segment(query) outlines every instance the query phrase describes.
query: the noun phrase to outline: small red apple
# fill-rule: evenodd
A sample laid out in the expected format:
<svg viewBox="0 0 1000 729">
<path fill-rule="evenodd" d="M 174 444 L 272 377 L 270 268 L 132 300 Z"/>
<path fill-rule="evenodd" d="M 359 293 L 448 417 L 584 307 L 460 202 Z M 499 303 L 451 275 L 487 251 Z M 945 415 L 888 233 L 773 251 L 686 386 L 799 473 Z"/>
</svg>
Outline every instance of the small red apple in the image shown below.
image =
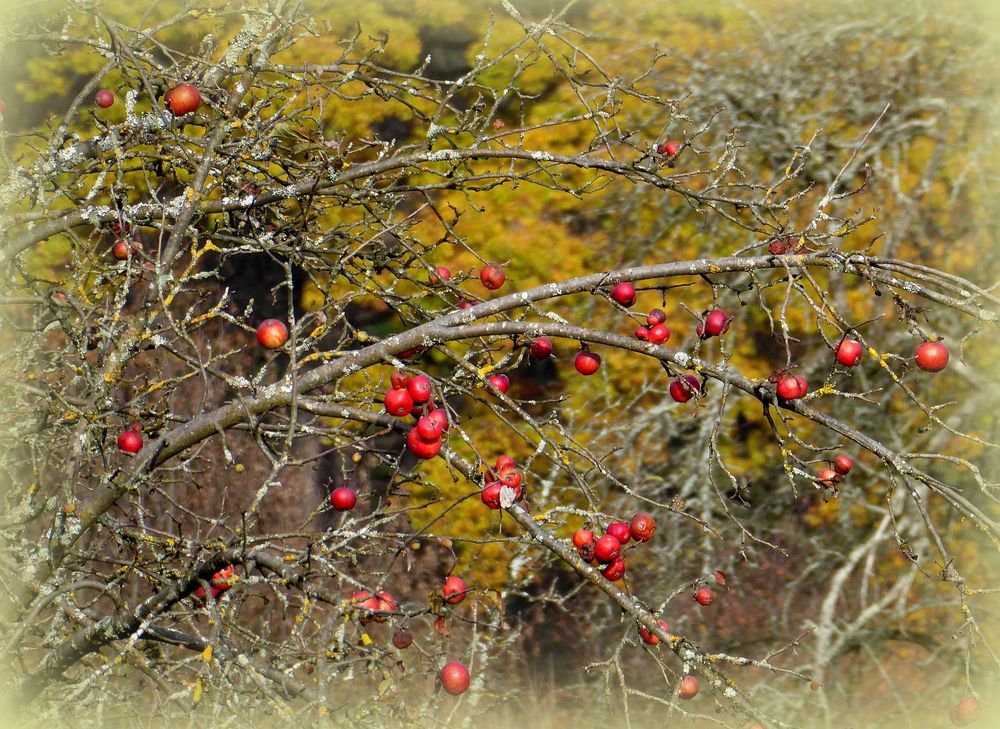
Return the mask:
<svg viewBox="0 0 1000 729">
<path fill-rule="evenodd" d="M 648 326 L 652 327 L 656 325 L 665 323 L 666 319 L 666 314 L 661 309 L 655 308 L 649 312 L 646 319 Z"/>
<path fill-rule="evenodd" d="M 804 378 L 800 376 L 787 375 L 778 381 L 776 389 L 778 397 L 782 400 L 789 401 L 800 398 L 807 394 L 808 390 L 807 384 Z"/>
<path fill-rule="evenodd" d="M 258 326 L 256 333 L 257 340 L 260 345 L 267 349 L 276 349 L 281 347 L 288 341 L 289 333 L 285 324 L 279 320 L 275 319 L 267 319 Z"/>
<path fill-rule="evenodd" d="M 442 593 L 447 603 L 453 605 L 461 603 L 465 598 L 468 589 L 465 582 L 459 577 L 451 575 L 447 577 L 444 582 L 442 589 Z"/>
<path fill-rule="evenodd" d="M 345 486 L 341 486 L 332 491 L 330 497 L 330 501 L 333 508 L 338 511 L 347 511 L 352 509 L 357 503 L 357 495 L 353 490 Z"/>
<path fill-rule="evenodd" d="M 825 486 L 830 487 L 835 487 L 840 478 L 837 472 L 828 468 L 822 468 L 817 475 L 817 480 Z"/>
<path fill-rule="evenodd" d="M 450 280 L 452 274 L 449 268 L 443 266 L 439 266 L 434 269 L 434 272 L 429 275 L 429 283 L 433 286 L 439 286 L 444 282 Z"/>
<path fill-rule="evenodd" d="M 645 326 L 638 326 L 635 331 L 635 336 L 639 339 L 643 341 L 648 341 L 649 339 L 650 329 Z"/>
<path fill-rule="evenodd" d="M 452 661 L 444 665 L 440 673 L 440 678 L 444 689 L 448 694 L 457 695 L 464 693 L 468 689 L 470 682 L 470 675 L 468 670 L 465 665 L 457 661 Z"/>
<path fill-rule="evenodd" d="M 838 454 L 833 460 L 833 468 L 838 474 L 847 475 L 851 470 L 853 466 L 853 460 L 848 456 L 844 454 Z"/>
<path fill-rule="evenodd" d="M 713 594 L 710 588 L 706 587 L 700 587 L 695 594 L 695 600 L 702 606 L 707 606 L 711 604 L 713 600 Z"/>
<path fill-rule="evenodd" d="M 916 349 L 915 354 L 916 365 L 927 372 L 937 372 L 943 370 L 946 366 L 949 360 L 949 352 L 945 345 L 941 342 L 928 342 L 921 343 Z"/>
<path fill-rule="evenodd" d="M 699 333 L 700 338 L 706 339 L 715 336 L 721 336 L 727 332 L 732 318 L 724 311 L 720 309 L 713 309 L 705 318 L 702 329 Z"/>
<path fill-rule="evenodd" d="M 657 153 L 668 157 L 672 157 L 676 155 L 680 148 L 680 144 L 675 141 L 668 141 L 661 144 L 657 147 Z"/>
<path fill-rule="evenodd" d="M 862 358 L 863 348 L 860 342 L 852 339 L 844 339 L 838 344 L 836 358 L 839 363 L 846 367 L 853 367 L 859 364 Z"/>
<path fill-rule="evenodd" d="M 427 417 L 439 424 L 442 432 L 448 432 L 450 425 L 446 411 L 442 408 L 435 408 L 428 413 Z"/>
<path fill-rule="evenodd" d="M 424 440 L 431 441 L 440 438 L 444 430 L 441 421 L 437 418 L 432 418 L 429 414 L 421 417 L 418 421 L 416 427 L 419 434 Z"/>
<path fill-rule="evenodd" d="M 105 89 L 100 89 L 95 96 L 95 102 L 98 107 L 103 108 L 109 108 L 114 104 L 115 98 L 113 93 L 109 90 Z"/>
<path fill-rule="evenodd" d="M 680 681 L 679 692 L 679 698 L 686 700 L 692 699 L 699 692 L 699 684 L 697 679 L 692 675 L 687 675 Z"/>
<path fill-rule="evenodd" d="M 504 374 L 492 374 L 487 379 L 490 384 L 502 393 L 507 393 L 510 383 L 508 376 Z"/>
<path fill-rule="evenodd" d="M 630 539 L 630 534 L 629 525 L 622 521 L 610 523 L 607 528 L 606 533 L 616 538 L 623 545 L 627 543 Z"/>
<path fill-rule="evenodd" d="M 481 491 L 481 500 L 489 509 L 496 510 L 501 508 L 500 497 L 502 486 L 500 482 L 494 481 L 487 484 Z"/>
<path fill-rule="evenodd" d="M 575 532 L 572 538 L 573 543 L 578 549 L 586 545 L 594 543 L 594 534 L 592 530 L 580 528 Z"/>
<path fill-rule="evenodd" d="M 183 83 L 167 91 L 164 97 L 165 102 L 174 116 L 182 116 L 196 110 L 199 106 L 201 102 L 201 96 L 196 86 L 188 83 Z"/>
<path fill-rule="evenodd" d="M 530 354 L 532 358 L 539 360 L 545 359 L 550 356 L 553 350 L 553 344 L 547 337 L 539 337 L 534 340 L 530 346 Z"/>
<path fill-rule="evenodd" d="M 130 429 L 122 432 L 118 437 L 117 442 L 118 447 L 124 452 L 132 454 L 139 452 L 142 448 L 143 444 L 142 436 L 134 430 Z"/>
<path fill-rule="evenodd" d="M 390 380 L 391 386 L 395 389 L 405 389 L 409 382 L 410 378 L 405 372 L 395 371 L 390 376 Z"/>
<path fill-rule="evenodd" d="M 616 538 L 609 534 L 605 534 L 596 541 L 595 548 L 595 556 L 598 561 L 605 564 L 613 562 L 620 555 L 621 547 L 621 542 Z"/>
<path fill-rule="evenodd" d="M 644 626 L 640 625 L 639 630 L 640 635 L 644 642 L 650 645 L 658 645 L 660 641 L 659 637 L 651 631 L 647 630 Z M 663 619 L 659 619 L 657 622 L 664 632 L 669 633 L 670 631 L 668 624 Z"/>
<path fill-rule="evenodd" d="M 672 381 L 668 389 L 669 393 L 673 400 L 679 403 L 685 403 L 692 399 L 696 394 L 700 392 L 700 384 L 696 376 L 692 375 L 686 375 L 683 377 Z"/>
<path fill-rule="evenodd" d="M 629 531 L 632 538 L 639 542 L 645 542 L 650 540 L 654 533 L 656 528 L 655 518 L 650 514 L 645 512 L 638 512 L 633 517 L 629 525 Z"/>
<path fill-rule="evenodd" d="M 432 394 L 432 384 L 430 379 L 425 375 L 418 375 L 408 380 L 407 389 L 414 403 L 423 403 L 429 400 Z"/>
<path fill-rule="evenodd" d="M 651 343 L 659 345 L 669 340 L 671 334 L 669 329 L 665 324 L 661 323 L 653 326 L 649 329 L 648 339 Z"/>
<path fill-rule="evenodd" d="M 601 363 L 601 359 L 599 355 L 593 352 L 587 351 L 579 351 L 575 358 L 574 365 L 577 371 L 581 374 L 587 376 L 594 374 L 599 368 Z"/>
<path fill-rule="evenodd" d="M 602 570 L 602 575 L 607 579 L 612 582 L 619 580 L 623 577 L 626 571 L 626 566 L 623 559 L 620 556 L 616 558 Z"/>
<path fill-rule="evenodd" d="M 480 274 L 480 280 L 483 286 L 489 290 L 494 290 L 498 289 L 505 283 L 506 277 L 502 268 L 495 264 L 489 264 L 481 269 Z"/>
<path fill-rule="evenodd" d="M 629 282 L 623 282 L 616 285 L 612 290 L 610 294 L 611 298 L 620 305 L 627 308 L 633 306 L 636 300 L 636 291 L 634 285 Z"/>
<path fill-rule="evenodd" d="M 498 456 L 494 466 L 494 471 L 499 472 L 508 468 L 516 467 L 516 463 L 514 459 L 508 455 L 505 454 Z"/>
<path fill-rule="evenodd" d="M 467 300 L 462 300 L 457 303 L 457 308 L 462 310 L 466 310 L 470 309 L 474 306 L 474 302 Z"/>
<path fill-rule="evenodd" d="M 119 238 L 112 246 L 112 254 L 115 259 L 120 260 L 126 260 L 133 254 L 141 252 L 143 249 L 141 242 L 135 239 L 127 240 L 123 238 Z"/>
<path fill-rule="evenodd" d="M 384 404 L 388 414 L 398 417 L 403 417 L 407 415 L 413 410 L 414 403 L 412 398 L 407 389 L 391 389 L 386 392 L 384 399 Z"/>
<path fill-rule="evenodd" d="M 430 439 L 426 439 L 421 436 L 416 427 L 410 429 L 407 435 L 407 445 L 409 449 L 416 457 L 424 460 L 434 458 L 440 451 L 442 447 L 442 442 L 440 438 Z"/>
</svg>

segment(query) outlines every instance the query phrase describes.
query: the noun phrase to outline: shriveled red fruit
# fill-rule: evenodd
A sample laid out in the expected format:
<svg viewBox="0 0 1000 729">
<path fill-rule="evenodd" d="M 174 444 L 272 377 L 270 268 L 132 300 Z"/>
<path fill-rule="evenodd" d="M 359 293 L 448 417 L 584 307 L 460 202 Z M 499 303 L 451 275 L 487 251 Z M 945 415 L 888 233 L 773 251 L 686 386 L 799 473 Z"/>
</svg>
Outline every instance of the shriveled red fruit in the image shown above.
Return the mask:
<svg viewBox="0 0 1000 729">
<path fill-rule="evenodd" d="M 839 344 L 837 348 L 836 358 L 839 363 L 846 367 L 853 367 L 859 364 L 862 358 L 863 348 L 859 341 L 851 339 L 844 339 Z"/>
<path fill-rule="evenodd" d="M 731 320 L 731 317 L 724 311 L 720 309 L 713 309 L 706 317 L 703 324 L 702 331 L 698 334 L 704 339 L 715 336 L 720 336 L 728 331 Z"/>
<path fill-rule="evenodd" d="M 950 713 L 950 717 L 953 723 L 958 726 L 966 726 L 976 721 L 980 716 L 982 707 L 979 701 L 974 697 L 970 696 L 966 696 L 959 701 L 953 708 Z"/>
<path fill-rule="evenodd" d="M 185 83 L 177 86 L 167 91 L 163 98 L 171 112 L 175 116 L 182 116 L 196 110 L 199 106 L 201 102 L 201 98 L 199 90 L 193 84 Z"/>
<path fill-rule="evenodd" d="M 714 570 L 713 575 L 717 584 L 720 586 L 726 586 L 727 582 L 726 574 L 722 571 L 717 569 L 718 570 Z"/>
<path fill-rule="evenodd" d="M 436 456 L 440 451 L 442 446 L 442 442 L 440 438 L 428 439 L 423 438 L 415 427 L 407 433 L 407 445 L 409 449 L 417 458 L 424 459 L 430 459 Z"/>
<path fill-rule="evenodd" d="M 489 508 L 495 510 L 501 508 L 500 499 L 500 493 L 503 485 L 498 482 L 494 481 L 487 484 L 481 491 L 481 501 Z"/>
<path fill-rule="evenodd" d="M 924 342 L 916 348 L 915 355 L 916 365 L 927 372 L 937 372 L 943 370 L 946 366 L 950 358 L 949 351 L 943 343 L 939 342 Z"/>
<path fill-rule="evenodd" d="M 665 323 L 666 319 L 666 313 L 660 309 L 654 307 L 646 316 L 647 325 L 651 327 L 656 325 Z"/>
<path fill-rule="evenodd" d="M 609 534 L 605 534 L 598 539 L 595 545 L 595 556 L 598 561 L 606 564 L 614 561 L 620 555 L 621 547 L 621 542 L 616 538 Z"/>
<path fill-rule="evenodd" d="M 834 487 L 840 479 L 836 471 L 828 468 L 822 468 L 817 475 L 817 480 L 827 487 Z"/>
<path fill-rule="evenodd" d="M 441 431 L 446 433 L 449 429 L 450 425 L 446 411 L 442 408 L 435 408 L 428 413 L 426 417 L 439 424 Z"/>
<path fill-rule="evenodd" d="M 430 379 L 425 375 L 418 375 L 411 378 L 407 385 L 407 390 L 414 403 L 422 403 L 428 401 L 432 394 L 432 385 Z"/>
<path fill-rule="evenodd" d="M 705 606 L 710 605 L 713 599 L 713 594 L 710 588 L 706 587 L 700 587 L 695 594 L 695 599 L 700 605 Z"/>
<path fill-rule="evenodd" d="M 332 491 L 330 497 L 330 501 L 333 508 L 338 511 L 346 511 L 351 509 L 357 504 L 357 495 L 353 490 L 345 486 L 341 486 Z"/>
<path fill-rule="evenodd" d="M 117 446 L 124 452 L 133 454 L 139 452 L 143 445 L 143 438 L 139 433 L 131 429 L 121 432 L 117 439 Z"/>
<path fill-rule="evenodd" d="M 588 543 L 577 548 L 578 554 L 582 560 L 588 563 L 593 563 L 595 560 L 594 552 L 595 552 L 595 543 Z"/>
<path fill-rule="evenodd" d="M 467 588 L 466 584 L 460 577 L 454 576 L 448 576 L 445 580 L 442 589 L 442 594 L 448 604 L 459 604 L 465 599 Z"/>
<path fill-rule="evenodd" d="M 602 575 L 608 580 L 613 582 L 621 579 L 624 575 L 626 570 L 626 566 L 623 559 L 621 557 L 617 557 L 602 570 Z"/>
<path fill-rule="evenodd" d="M 395 371 L 390 376 L 390 383 L 394 389 L 405 389 L 409 382 L 410 378 L 405 372 Z"/>
<path fill-rule="evenodd" d="M 457 661 L 452 661 L 444 665 L 440 673 L 440 678 L 444 689 L 448 694 L 457 695 L 464 693 L 468 689 L 470 682 L 470 675 L 468 670 L 465 665 Z"/>
<path fill-rule="evenodd" d="M 610 293 L 611 298 L 620 305 L 627 308 L 633 306 L 636 300 L 636 291 L 634 285 L 629 282 L 623 282 L 616 285 Z"/>
<path fill-rule="evenodd" d="M 808 388 L 805 379 L 800 376 L 787 375 L 778 381 L 776 389 L 778 397 L 783 400 L 788 401 L 800 398 L 807 394 Z"/>
<path fill-rule="evenodd" d="M 630 534 L 629 525 L 622 521 L 610 523 L 607 528 L 606 533 L 618 539 L 621 544 L 625 544 L 631 539 Z"/>
<path fill-rule="evenodd" d="M 267 349 L 276 349 L 281 347 L 288 341 L 289 333 L 287 327 L 282 321 L 275 319 L 268 319 L 261 322 L 256 331 L 256 337 L 259 344 Z"/>
<path fill-rule="evenodd" d="M 579 351 L 575 358 L 574 365 L 577 371 L 581 374 L 587 376 L 594 374 L 599 368 L 601 363 L 601 359 L 599 355 L 593 352 L 587 351 Z"/>
<path fill-rule="evenodd" d="M 660 641 L 659 637 L 651 631 L 647 630 L 644 626 L 640 625 L 639 630 L 640 635 L 644 642 L 650 645 L 658 645 Z M 658 624 L 666 634 L 670 632 L 669 627 L 665 620 L 659 618 Z"/>
<path fill-rule="evenodd" d="M 509 389 L 510 382 L 508 376 L 504 374 L 494 374 L 487 377 L 488 382 L 494 386 L 498 390 L 502 393 L 506 393 Z"/>
<path fill-rule="evenodd" d="M 648 341 L 650 332 L 649 328 L 645 326 L 638 326 L 635 331 L 635 336 L 639 339 L 643 341 Z"/>
<path fill-rule="evenodd" d="M 481 269 L 480 274 L 480 280 L 483 286 L 489 290 L 495 290 L 501 287 L 505 282 L 506 276 L 502 268 L 495 264 L 489 264 Z"/>
<path fill-rule="evenodd" d="M 448 268 L 443 266 L 439 266 L 435 268 L 434 272 L 429 275 L 429 283 L 433 286 L 439 286 L 444 282 L 450 280 L 452 274 Z"/>
<path fill-rule="evenodd" d="M 398 649 L 403 650 L 407 649 L 413 643 L 413 635 L 407 630 L 400 630 L 393 635 L 392 640 L 393 645 Z"/>
<path fill-rule="evenodd" d="M 109 108 L 114 104 L 115 98 L 113 93 L 109 90 L 105 89 L 100 89 L 95 95 L 95 102 L 98 107 L 103 108 Z"/>
<path fill-rule="evenodd" d="M 639 542 L 644 542 L 650 540 L 655 531 L 656 525 L 654 517 L 650 514 L 645 512 L 638 512 L 632 518 L 629 525 L 629 532 L 632 538 Z"/>
<path fill-rule="evenodd" d="M 687 700 L 691 699 L 699 692 L 699 684 L 697 678 L 692 675 L 686 675 L 680 682 L 678 697 L 682 699 Z"/>
<path fill-rule="evenodd" d="M 581 528 L 574 532 L 572 539 L 575 547 L 579 548 L 585 545 L 594 543 L 594 532 L 589 529 L 585 529 Z"/>
<path fill-rule="evenodd" d="M 412 411 L 414 403 L 407 389 L 391 389 L 386 392 L 384 399 L 384 404 L 388 414 L 398 417 L 402 417 L 407 415 Z"/>
<path fill-rule="evenodd" d="M 133 422 L 131 426 L 131 429 L 136 432 L 140 432 L 140 434 L 143 430 L 143 426 L 138 422 Z"/>
<path fill-rule="evenodd" d="M 547 337 L 539 337 L 534 340 L 530 346 L 530 354 L 532 358 L 539 360 L 545 359 L 550 356 L 554 348 L 552 343 Z"/>
<path fill-rule="evenodd" d="M 429 441 L 439 439 L 443 432 L 443 428 L 439 420 L 435 418 L 431 418 L 430 415 L 424 415 L 417 422 L 416 428 L 420 436 L 425 440 Z"/>
<path fill-rule="evenodd" d="M 661 144 L 657 147 L 657 153 L 668 157 L 672 157 L 677 154 L 680 148 L 680 144 L 675 141 L 668 141 Z"/>
<path fill-rule="evenodd" d="M 664 324 L 660 323 L 649 328 L 648 341 L 654 344 L 661 344 L 669 340 L 671 334 L 669 328 Z"/>
<path fill-rule="evenodd" d="M 668 391 L 673 400 L 679 403 L 685 403 L 692 399 L 700 390 L 700 384 L 696 376 L 692 375 L 686 375 L 681 378 L 673 380 L 669 386 Z"/>
<path fill-rule="evenodd" d="M 839 454 L 832 460 L 833 468 L 838 474 L 847 475 L 851 470 L 853 466 L 853 459 L 844 454 Z"/>
</svg>

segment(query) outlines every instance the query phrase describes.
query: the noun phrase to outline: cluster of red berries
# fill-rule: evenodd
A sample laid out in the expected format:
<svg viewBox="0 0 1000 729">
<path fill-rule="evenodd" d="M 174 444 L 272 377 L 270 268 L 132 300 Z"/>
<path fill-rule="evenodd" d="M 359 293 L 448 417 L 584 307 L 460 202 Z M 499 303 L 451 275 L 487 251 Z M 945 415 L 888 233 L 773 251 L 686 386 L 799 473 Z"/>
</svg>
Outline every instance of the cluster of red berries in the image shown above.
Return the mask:
<svg viewBox="0 0 1000 729">
<path fill-rule="evenodd" d="M 217 601 L 221 599 L 221 595 L 232 587 L 234 580 L 234 567 L 229 565 L 214 573 L 209 581 L 211 596 Z M 199 586 L 193 593 L 195 601 L 203 604 L 205 601 L 205 591 L 203 587 Z"/>
<path fill-rule="evenodd" d="M 500 455 L 493 468 L 488 472 L 487 481 L 480 493 L 482 502 L 489 508 L 493 510 L 500 509 L 502 505 L 501 500 L 502 488 L 507 487 L 513 491 L 513 500 L 518 502 L 523 496 L 523 475 L 513 459 L 506 455 Z"/>
<path fill-rule="evenodd" d="M 588 563 L 599 563 L 605 566 L 601 570 L 603 576 L 610 581 L 616 581 L 624 577 L 626 566 L 621 554 L 622 547 L 632 539 L 637 542 L 645 542 L 651 539 L 655 531 L 656 525 L 654 517 L 646 512 L 637 512 L 629 523 L 618 521 L 609 524 L 605 534 L 595 540 L 594 532 L 588 528 L 581 528 L 574 533 L 572 540 L 581 558 Z"/>
<path fill-rule="evenodd" d="M 434 408 L 432 401 L 432 382 L 426 375 L 418 375 L 411 377 L 401 372 L 394 372 L 391 376 L 391 387 L 384 396 L 384 404 L 388 414 L 398 417 L 414 414 L 418 419 L 415 427 L 411 428 L 407 435 L 407 445 L 410 451 L 420 459 L 431 459 L 440 452 L 442 445 L 442 436 L 450 427 L 446 411 L 442 408 Z"/>
<path fill-rule="evenodd" d="M 817 475 L 816 480 L 825 486 L 833 488 L 850 472 L 853 466 L 853 459 L 844 454 L 838 454 L 832 461 L 833 468 L 824 468 L 819 471 Z"/>
</svg>

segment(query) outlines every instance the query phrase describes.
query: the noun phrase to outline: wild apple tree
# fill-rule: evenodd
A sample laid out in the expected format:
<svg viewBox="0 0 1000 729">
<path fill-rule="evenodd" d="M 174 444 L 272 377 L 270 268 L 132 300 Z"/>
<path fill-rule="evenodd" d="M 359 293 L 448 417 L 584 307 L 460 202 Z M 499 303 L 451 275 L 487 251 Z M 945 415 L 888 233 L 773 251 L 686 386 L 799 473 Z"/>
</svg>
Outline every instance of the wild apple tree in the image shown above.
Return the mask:
<svg viewBox="0 0 1000 729">
<path fill-rule="evenodd" d="M 778 727 L 881 720 L 969 723 L 995 682 L 995 567 L 983 555 L 997 545 L 995 389 L 985 368 L 996 355 L 998 304 L 982 209 L 989 100 L 975 95 L 985 50 L 958 57 L 959 25 L 927 25 L 921 8 L 898 9 L 897 26 L 824 15 L 816 26 L 780 31 L 748 8 L 720 17 L 760 44 L 686 50 L 642 3 L 573 3 L 550 12 L 506 0 L 476 8 L 442 2 L 434 19 L 403 3 L 361 3 L 351 10 L 299 3 L 178 2 L 139 8 L 61 3 L 12 17 L 4 57 L 28 47 L 33 70 L 72 58 L 76 86 L 49 120 L 3 131 L 2 232 L 6 471 L 1 644 L 12 701 L 41 722 L 170 720 L 192 715 L 221 727 L 264 715 L 355 726 L 471 725 L 485 715 L 513 720 L 541 706 L 566 722 L 594 710 L 625 720 Z M 561 663 L 546 698 L 534 677 L 549 655 Z M 710 22 L 689 10 L 672 19 L 714 37 Z M 926 77 L 914 66 L 940 55 L 961 60 Z M 825 71 L 846 56 L 855 72 L 835 79 Z"/>
</svg>

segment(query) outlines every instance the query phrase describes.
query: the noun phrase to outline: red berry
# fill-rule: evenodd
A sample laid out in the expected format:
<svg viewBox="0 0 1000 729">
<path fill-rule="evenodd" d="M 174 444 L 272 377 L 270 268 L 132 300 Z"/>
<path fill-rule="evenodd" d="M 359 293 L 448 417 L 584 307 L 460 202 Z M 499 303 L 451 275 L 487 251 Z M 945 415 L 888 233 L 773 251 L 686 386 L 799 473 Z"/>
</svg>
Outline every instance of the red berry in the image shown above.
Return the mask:
<svg viewBox="0 0 1000 729">
<path fill-rule="evenodd" d="M 635 336 L 639 339 L 643 341 L 648 341 L 650 332 L 649 328 L 645 326 L 639 326 L 635 331 Z"/>
<path fill-rule="evenodd" d="M 839 344 L 837 350 L 836 358 L 839 363 L 846 367 L 854 367 L 860 363 L 863 349 L 861 343 L 852 339 L 844 339 Z"/>
<path fill-rule="evenodd" d="M 507 455 L 499 455 L 494 466 L 494 471 L 498 473 L 504 469 L 516 467 L 516 463 L 513 458 Z"/>
<path fill-rule="evenodd" d="M 655 520 L 653 516 L 645 512 L 638 512 L 633 517 L 629 525 L 629 531 L 632 538 L 639 542 L 644 542 L 649 540 L 653 536 L 656 526 Z"/>
<path fill-rule="evenodd" d="M 596 541 L 595 548 L 595 556 L 598 561 L 605 564 L 612 562 L 619 557 L 621 549 L 621 542 L 611 534 L 605 534 Z"/>
<path fill-rule="evenodd" d="M 467 587 L 465 582 L 460 578 L 456 576 L 448 576 L 445 580 L 442 589 L 442 593 L 446 602 L 453 605 L 461 603 L 466 598 Z"/>
<path fill-rule="evenodd" d="M 451 270 L 443 266 L 439 266 L 435 268 L 434 272 L 429 275 L 429 283 L 433 286 L 439 286 L 445 281 L 451 280 Z"/>
<path fill-rule="evenodd" d="M 657 146 L 657 153 L 664 156 L 672 157 L 678 153 L 680 146 L 678 142 L 674 141 L 668 141 Z"/>
<path fill-rule="evenodd" d="M 615 286 L 610 293 L 611 298 L 623 307 L 630 307 L 636 302 L 636 291 L 634 285 L 629 282 L 622 282 Z"/>
<path fill-rule="evenodd" d="M 574 534 L 572 540 L 575 546 L 579 549 L 579 548 L 594 542 L 594 534 L 592 530 L 580 528 Z"/>
<path fill-rule="evenodd" d="M 974 722 L 980 717 L 981 711 L 981 704 L 977 699 L 971 696 L 966 696 L 959 701 L 953 708 L 950 714 L 950 717 L 953 723 L 958 726 L 965 726 Z"/>
<path fill-rule="evenodd" d="M 503 485 L 500 482 L 494 481 L 487 484 L 481 491 L 481 501 L 489 508 L 495 510 L 501 508 L 500 499 L 500 493 Z"/>
<path fill-rule="evenodd" d="M 390 377 L 390 383 L 394 389 L 406 389 L 410 379 L 408 375 L 402 372 L 394 371 Z"/>
<path fill-rule="evenodd" d="M 392 595 L 390 593 L 383 591 L 379 591 L 374 594 L 378 601 L 378 610 L 389 612 L 394 612 L 398 610 L 398 606 Z M 386 617 L 381 615 L 377 622 L 384 622 Z"/>
<path fill-rule="evenodd" d="M 481 269 L 480 276 L 480 280 L 483 286 L 489 290 L 495 290 L 499 288 L 505 283 L 506 277 L 504 271 L 500 266 L 493 264 L 489 264 Z"/>
<path fill-rule="evenodd" d="M 133 422 L 131 426 L 131 429 L 136 432 L 142 432 L 143 428 L 143 426 L 138 422 Z"/>
<path fill-rule="evenodd" d="M 657 308 L 650 311 L 647 315 L 647 324 L 651 327 L 656 325 L 665 323 L 666 319 L 666 314 L 660 309 Z"/>
<path fill-rule="evenodd" d="M 847 475 L 853 467 L 853 460 L 848 456 L 844 454 L 838 454 L 833 460 L 833 467 L 836 472 L 841 475 Z"/>
<path fill-rule="evenodd" d="M 414 403 L 422 403 L 428 401 L 432 394 L 432 385 L 430 379 L 425 375 L 418 375 L 408 380 L 407 389 Z"/>
<path fill-rule="evenodd" d="M 504 374 L 494 374 L 487 378 L 489 383 L 502 393 L 506 393 L 508 391 L 510 383 L 508 376 Z"/>
<path fill-rule="evenodd" d="M 463 300 L 457 303 L 457 308 L 464 310 L 470 309 L 474 306 L 474 302 L 467 300 Z"/>
<path fill-rule="evenodd" d="M 463 693 L 468 689 L 470 682 L 470 675 L 468 670 L 463 663 L 453 661 L 446 664 L 442 669 L 440 673 L 440 678 L 444 689 L 448 694 L 457 695 Z"/>
<path fill-rule="evenodd" d="M 139 452 L 143 445 L 143 440 L 141 435 L 135 431 L 130 429 L 123 432 L 118 436 L 117 445 L 122 451 L 133 454 Z"/>
<path fill-rule="evenodd" d="M 587 376 L 594 374 L 599 368 L 602 360 L 598 354 L 588 351 L 579 351 L 575 358 L 574 365 L 577 371 L 581 374 Z"/>
<path fill-rule="evenodd" d="M 724 311 L 720 309 L 714 309 L 709 313 L 705 319 L 702 331 L 698 333 L 701 338 L 706 339 L 715 336 L 719 336 L 727 332 L 732 318 Z"/>
<path fill-rule="evenodd" d="M 275 319 L 267 319 L 258 326 L 256 333 L 258 343 L 265 348 L 270 349 L 276 349 L 281 347 L 287 342 L 289 335 L 288 330 L 285 324 L 279 320 Z"/>
<path fill-rule="evenodd" d="M 669 328 L 663 323 L 652 326 L 649 330 L 648 339 L 651 343 L 659 345 L 669 340 L 671 334 Z"/>
<path fill-rule="evenodd" d="M 629 525 L 624 522 L 620 521 L 611 523 L 607 528 L 606 533 L 616 538 L 623 545 L 627 543 L 630 539 L 630 534 Z"/>
<path fill-rule="evenodd" d="M 97 92 L 95 96 L 95 102 L 98 107 L 103 108 L 109 108 L 114 104 L 115 98 L 113 93 L 105 88 Z"/>
<path fill-rule="evenodd" d="M 915 357 L 917 366 L 926 371 L 931 372 L 937 372 L 943 370 L 949 361 L 949 354 L 948 350 L 944 344 L 940 342 L 924 342 L 916 348 Z"/>
<path fill-rule="evenodd" d="M 175 116 L 182 116 L 195 110 L 199 107 L 201 100 L 200 91 L 192 84 L 185 83 L 177 86 L 166 92 L 164 99 L 171 112 Z"/>
<path fill-rule="evenodd" d="M 644 626 L 640 625 L 639 630 L 640 635 L 645 643 L 652 645 L 657 645 L 660 641 L 659 637 L 654 632 L 647 630 Z M 658 624 L 666 634 L 670 632 L 668 624 L 662 619 L 658 619 Z"/>
<path fill-rule="evenodd" d="M 443 428 L 439 419 L 430 417 L 430 415 L 425 415 L 418 420 L 416 428 L 420 436 L 425 440 L 431 441 L 440 438 L 443 432 Z"/>
<path fill-rule="evenodd" d="M 713 600 L 713 594 L 710 588 L 706 587 L 700 587 L 695 594 L 695 599 L 700 605 L 705 606 L 710 605 Z"/>
<path fill-rule="evenodd" d="M 448 432 L 450 425 L 446 411 L 442 408 L 435 408 L 428 413 L 427 417 L 439 424 L 442 432 Z"/>
<path fill-rule="evenodd" d="M 697 679 L 692 675 L 687 675 L 680 681 L 679 692 L 679 698 L 686 700 L 693 698 L 699 692 L 699 684 Z"/>
<path fill-rule="evenodd" d="M 800 376 L 787 375 L 778 382 L 776 389 L 778 397 L 782 400 L 789 401 L 803 397 L 807 393 L 808 389 L 805 379 Z"/>
<path fill-rule="evenodd" d="M 417 458 L 424 459 L 430 459 L 436 456 L 440 451 L 442 446 L 442 442 L 440 438 L 426 439 L 421 436 L 416 428 L 412 428 L 407 435 L 407 445 L 409 449 Z"/>
<path fill-rule="evenodd" d="M 553 344 L 547 337 L 539 337 L 534 340 L 530 346 L 530 355 L 535 359 L 541 360 L 550 356 L 553 350 Z"/>
<path fill-rule="evenodd" d="M 143 250 L 141 242 L 137 240 L 127 240 L 122 238 L 117 240 L 112 247 L 112 254 L 115 259 L 120 260 L 127 260 L 133 253 L 137 253 Z"/>
<path fill-rule="evenodd" d="M 407 415 L 412 411 L 414 403 L 407 389 L 391 389 L 386 392 L 384 399 L 384 404 L 388 414 L 398 417 L 402 417 Z"/>
<path fill-rule="evenodd" d="M 836 471 L 828 468 L 822 468 L 817 475 L 817 480 L 827 487 L 834 487 L 840 479 Z"/>
<path fill-rule="evenodd" d="M 602 575 L 607 579 L 612 582 L 619 580 L 624 576 L 626 569 L 624 561 L 621 557 L 617 557 L 602 570 Z"/>
<path fill-rule="evenodd" d="M 353 490 L 345 486 L 341 486 L 332 491 L 330 497 L 330 501 L 333 508 L 338 511 L 347 511 L 352 509 L 357 503 L 357 495 Z"/>
<path fill-rule="evenodd" d="M 683 403 L 687 402 L 700 392 L 700 384 L 696 376 L 692 375 L 686 375 L 682 378 L 676 379 L 671 382 L 668 389 L 670 395 L 675 402 Z"/>
</svg>

